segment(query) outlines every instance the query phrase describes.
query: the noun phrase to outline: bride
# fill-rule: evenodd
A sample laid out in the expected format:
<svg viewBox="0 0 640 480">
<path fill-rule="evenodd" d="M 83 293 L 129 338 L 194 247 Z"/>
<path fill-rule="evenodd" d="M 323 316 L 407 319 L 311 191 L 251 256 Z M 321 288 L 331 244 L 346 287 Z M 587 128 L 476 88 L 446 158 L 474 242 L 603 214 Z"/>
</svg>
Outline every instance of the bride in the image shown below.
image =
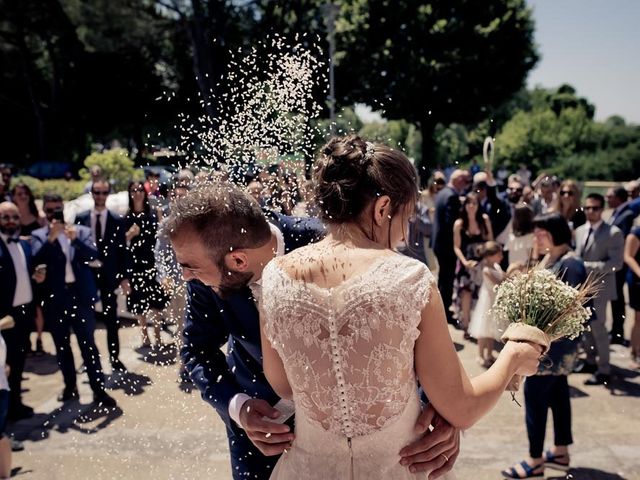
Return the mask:
<svg viewBox="0 0 640 480">
<path fill-rule="evenodd" d="M 290 449 L 283 454 L 273 472 L 271 479 L 325 479 L 329 478 L 388 479 L 426 478 L 425 473 L 414 473 L 399 463 L 399 450 L 419 437 L 413 429 L 421 410 L 418 381 L 436 410 L 451 424 L 462 429 L 469 428 L 493 407 L 514 374 L 531 375 L 536 372 L 541 349 L 531 344 L 508 342 L 492 368 L 471 380 L 460 363 L 448 331 L 444 309 L 434 278 L 424 264 L 395 252 L 394 248 L 402 243 L 418 197 L 416 171 L 404 154 L 386 146 L 367 142 L 356 136 L 333 138 L 324 148 L 314 168 L 315 196 L 330 234 L 322 241 L 273 260 L 265 267 L 262 277 L 261 325 L 264 372 L 275 391 L 282 397 L 294 400 L 296 412 L 296 437 Z"/>
</svg>

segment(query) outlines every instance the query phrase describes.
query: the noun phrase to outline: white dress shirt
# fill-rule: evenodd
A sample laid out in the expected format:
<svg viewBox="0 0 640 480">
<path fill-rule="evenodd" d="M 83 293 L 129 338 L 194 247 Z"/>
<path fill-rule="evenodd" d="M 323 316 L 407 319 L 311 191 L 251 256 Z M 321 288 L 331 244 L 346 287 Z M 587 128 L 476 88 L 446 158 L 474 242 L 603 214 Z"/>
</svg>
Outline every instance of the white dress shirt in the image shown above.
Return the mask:
<svg viewBox="0 0 640 480">
<path fill-rule="evenodd" d="M 252 398 L 248 395 L 243 393 L 238 393 L 232 397 L 228 407 L 229 416 L 235 421 L 238 426 L 242 427 L 240 420 L 240 413 L 244 403 Z M 276 237 L 276 256 L 281 256 L 285 254 L 285 246 L 283 234 L 276 226 L 270 224 L 271 233 Z M 261 297 L 261 279 L 257 279 L 255 282 L 249 285 L 257 304 L 259 304 Z"/>
<path fill-rule="evenodd" d="M 66 258 L 65 273 L 65 283 L 74 283 L 76 279 L 73 270 L 71 263 L 71 241 L 64 233 L 60 233 L 57 238 L 61 246 L 61 248 Z"/>
<path fill-rule="evenodd" d="M 8 242 L 8 235 L 2 233 L 0 236 L 7 247 L 13 263 L 16 277 L 16 287 L 12 306 L 15 307 L 29 303 L 33 300 L 33 294 L 26 256 L 20 243 L 12 242 Z"/>
</svg>

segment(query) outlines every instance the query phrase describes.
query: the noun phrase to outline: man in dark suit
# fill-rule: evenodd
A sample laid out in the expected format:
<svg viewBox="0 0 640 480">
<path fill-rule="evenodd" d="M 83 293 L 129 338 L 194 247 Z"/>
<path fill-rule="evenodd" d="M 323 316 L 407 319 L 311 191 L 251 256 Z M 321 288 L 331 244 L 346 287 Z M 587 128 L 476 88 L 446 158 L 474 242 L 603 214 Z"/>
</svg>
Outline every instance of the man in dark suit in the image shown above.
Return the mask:
<svg viewBox="0 0 640 480">
<path fill-rule="evenodd" d="M 280 255 L 324 237 L 324 228 L 317 219 L 293 218 L 262 211 L 257 203 L 246 193 L 228 184 L 220 185 L 213 184 L 194 189 L 187 196 L 176 201 L 162 228 L 170 239 L 187 284 L 188 298 L 182 358 L 194 384 L 198 387 L 204 400 L 214 407 L 226 425 L 234 479 L 249 478 L 268 479 L 278 458 L 293 439 L 291 418 L 284 424 L 267 421 L 265 417 L 277 420 L 281 411 L 292 406 L 284 404 L 268 383 L 263 373 L 258 312 L 256 305 L 260 300 L 260 279 L 264 266 L 276 255 Z M 435 453 L 431 461 L 415 460 L 436 443 L 457 446 L 458 436 L 456 431 L 439 419 L 434 421 L 437 433 L 421 438 L 407 464 L 422 469 L 451 469 L 457 453 L 445 459 Z M 219 348 L 228 343 L 227 358 Z M 421 417 L 422 422 L 428 424 L 432 418 Z"/>
<path fill-rule="evenodd" d="M 453 230 L 453 225 L 460 215 L 461 206 L 460 197 L 470 182 L 469 172 L 465 170 L 455 170 L 451 175 L 449 182 L 437 195 L 435 201 L 435 214 L 431 237 L 433 249 L 439 264 L 438 287 L 441 294 L 448 322 L 455 325 L 455 321 L 450 308 L 452 301 L 456 256 L 454 251 Z"/>
<path fill-rule="evenodd" d="M 32 281 L 33 266 L 30 246 L 28 241 L 19 239 L 18 235 L 20 230 L 20 215 L 17 206 L 9 202 L 2 202 L 0 206 L 0 278 L 2 278 L 2 288 L 0 288 L 0 318 L 9 315 L 14 318 L 15 326 L 3 332 L 7 347 L 7 363 L 10 367 L 9 380 L 10 393 L 8 417 L 12 420 L 19 420 L 33 416 L 33 409 L 23 404 L 21 397 L 21 384 L 26 355 L 30 348 L 29 337 L 35 313 L 34 301 L 34 285 Z M 44 271 L 40 270 L 34 277 L 41 283 L 44 279 Z"/>
<path fill-rule="evenodd" d="M 622 187 L 610 188 L 607 192 L 606 197 L 609 208 L 613 209 L 612 216 L 608 219 L 608 223 L 617 227 L 621 230 L 625 238 L 631 231 L 636 215 L 630 206 L 629 195 L 626 189 Z M 612 328 L 610 334 L 610 343 L 615 344 L 625 345 L 624 332 L 625 313 L 626 305 L 624 294 L 624 285 L 628 270 L 625 264 L 623 268 L 616 272 L 617 299 L 611 301 L 612 315 Z"/>
<path fill-rule="evenodd" d="M 111 189 L 109 182 L 103 179 L 93 181 L 91 188 L 91 193 L 94 200 L 94 208 L 90 211 L 77 216 L 74 223 L 90 228 L 92 239 L 97 248 L 99 263 L 93 268 L 102 306 L 102 317 L 106 327 L 108 344 L 111 366 L 114 371 L 124 371 L 125 367 L 119 359 L 120 347 L 118 334 L 119 324 L 117 313 L 117 296 L 115 292 L 124 278 L 125 272 L 125 265 L 126 243 L 122 218 L 106 208 L 106 201 Z"/>
<path fill-rule="evenodd" d="M 50 225 L 32 232 L 32 245 L 35 264 L 47 265 L 47 277 L 42 286 L 43 302 L 43 311 L 55 344 L 58 363 L 63 375 L 65 386 L 59 400 L 65 402 L 78 397 L 76 374 L 75 366 L 70 344 L 70 333 L 73 328 L 80 349 L 96 404 L 110 407 L 116 405 L 115 400 L 106 393 L 99 353 L 94 340 L 95 319 L 94 308 L 97 292 L 94 275 L 88 264 L 96 260 L 98 255 L 92 240 L 89 228 L 77 225 L 66 225 L 63 218 L 63 203 L 60 195 L 45 195 L 43 207 Z"/>
<path fill-rule="evenodd" d="M 508 203 L 503 200 L 498 194 L 497 185 L 490 170 L 489 171 L 476 173 L 473 178 L 473 185 L 472 189 L 478 196 L 479 203 L 483 211 L 489 216 L 495 238 L 499 238 L 508 225 L 511 218 L 511 209 Z"/>
<path fill-rule="evenodd" d="M 595 315 L 590 322 L 590 330 L 583 335 L 587 362 L 577 370 L 587 373 L 595 373 L 592 377 L 585 381 L 585 385 L 597 385 L 609 383 L 610 377 L 610 365 L 609 338 L 605 327 L 607 306 L 608 301 L 617 299 L 616 274 L 623 266 L 624 235 L 617 227 L 605 223 L 602 219 L 602 214 L 604 207 L 604 196 L 593 192 L 586 197 L 583 209 L 587 218 L 587 223 L 575 229 L 576 254 L 583 260 L 588 273 L 593 274 L 602 285 L 593 300 Z"/>
</svg>

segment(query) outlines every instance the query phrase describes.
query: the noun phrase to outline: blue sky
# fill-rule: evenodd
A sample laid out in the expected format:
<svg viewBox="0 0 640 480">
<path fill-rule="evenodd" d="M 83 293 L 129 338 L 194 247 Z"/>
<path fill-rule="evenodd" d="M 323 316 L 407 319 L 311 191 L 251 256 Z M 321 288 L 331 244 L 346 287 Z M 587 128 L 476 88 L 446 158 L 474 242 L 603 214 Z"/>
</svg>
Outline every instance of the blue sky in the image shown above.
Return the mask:
<svg viewBox="0 0 640 480">
<path fill-rule="evenodd" d="M 533 8 L 536 25 L 535 38 L 541 57 L 537 67 L 529 73 L 528 86 L 556 87 L 563 83 L 569 83 L 576 88 L 578 94 L 585 97 L 596 106 L 596 119 L 602 120 L 613 114 L 620 114 L 630 123 L 640 124 L 640 0 L 526 0 Z"/>
</svg>

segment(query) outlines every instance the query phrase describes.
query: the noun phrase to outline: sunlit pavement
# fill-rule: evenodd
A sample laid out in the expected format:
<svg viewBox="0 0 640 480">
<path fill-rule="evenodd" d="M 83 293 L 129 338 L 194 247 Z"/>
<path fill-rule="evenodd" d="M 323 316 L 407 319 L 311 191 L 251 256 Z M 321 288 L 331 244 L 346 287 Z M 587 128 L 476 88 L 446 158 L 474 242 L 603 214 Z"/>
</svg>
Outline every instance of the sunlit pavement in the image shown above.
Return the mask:
<svg viewBox="0 0 640 480">
<path fill-rule="evenodd" d="M 178 382 L 178 368 L 171 347 L 160 353 L 138 350 L 139 332 L 135 326 L 121 329 L 122 360 L 131 373 L 107 377 L 110 393 L 117 399 L 118 409 L 103 411 L 90 406 L 92 396 L 84 374 L 79 377 L 80 401 L 63 405 L 55 400 L 62 388 L 62 379 L 52 355 L 29 359 L 24 382 L 24 403 L 34 406 L 37 416 L 9 427 L 18 439 L 24 439 L 25 450 L 14 454 L 13 461 L 15 478 L 34 479 L 209 479 L 214 480 L 231 478 L 225 430 L 215 411 L 201 400 L 197 391 L 182 391 Z M 583 386 L 584 375 L 570 375 L 575 443 L 571 450 L 573 468 L 569 473 L 573 479 L 640 479 L 640 372 L 628 370 L 628 349 L 612 346 L 612 360 L 617 378 L 611 388 Z M 523 409 L 513 402 L 506 392 L 496 408 L 485 418 L 464 435 L 461 454 L 456 466 L 457 479 L 497 479 L 501 469 L 521 460 L 528 454 Z M 476 345 L 462 340 L 461 332 L 451 329 L 453 340 L 462 348 L 459 353 L 470 374 L 479 374 L 482 369 L 475 363 Z M 102 328 L 95 333 L 100 350 L 106 353 L 106 334 Z M 547 478 L 566 478 L 564 473 L 546 469 Z M 53 352 L 51 337 L 45 334 L 45 350 Z M 551 445 L 553 435 L 549 416 L 547 446 Z M 110 372 L 108 362 L 102 361 L 106 371 Z M 521 391 L 516 398 L 523 404 Z M 166 342 L 174 341 L 164 333 Z M 77 366 L 81 364 L 76 348 Z"/>
</svg>

